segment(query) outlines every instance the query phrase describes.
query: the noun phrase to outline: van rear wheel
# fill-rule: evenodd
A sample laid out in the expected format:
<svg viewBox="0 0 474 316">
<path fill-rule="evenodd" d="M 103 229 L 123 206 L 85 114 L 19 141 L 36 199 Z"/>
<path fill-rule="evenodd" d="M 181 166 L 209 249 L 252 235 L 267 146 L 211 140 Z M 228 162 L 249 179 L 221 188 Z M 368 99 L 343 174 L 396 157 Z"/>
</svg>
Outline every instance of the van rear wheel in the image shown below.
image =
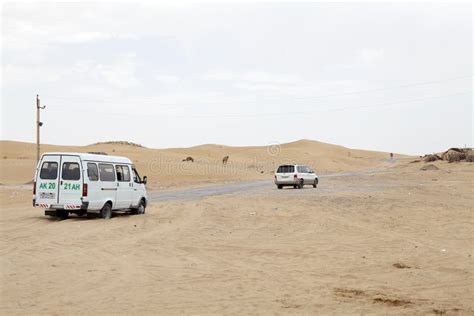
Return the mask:
<svg viewBox="0 0 474 316">
<path fill-rule="evenodd" d="M 108 203 L 107 202 L 101 210 L 100 213 L 100 217 L 104 219 L 110 219 L 112 216 L 112 209 L 110 204 Z"/>
</svg>

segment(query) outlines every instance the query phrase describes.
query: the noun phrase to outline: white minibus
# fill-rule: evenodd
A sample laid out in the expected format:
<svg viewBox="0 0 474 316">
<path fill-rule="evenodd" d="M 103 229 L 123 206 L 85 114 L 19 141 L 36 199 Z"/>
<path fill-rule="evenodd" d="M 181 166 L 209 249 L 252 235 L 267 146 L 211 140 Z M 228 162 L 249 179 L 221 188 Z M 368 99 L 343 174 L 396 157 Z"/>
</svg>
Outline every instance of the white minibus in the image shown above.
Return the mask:
<svg viewBox="0 0 474 316">
<path fill-rule="evenodd" d="M 105 219 L 112 218 L 112 211 L 119 210 L 130 210 L 132 214 L 144 214 L 148 202 L 146 190 L 147 176 L 141 178 L 132 161 L 125 157 L 80 153 L 56 152 L 52 153 L 43 153 L 36 169 L 33 192 L 33 206 L 46 209 L 45 215 L 67 218 L 71 212 L 79 216 L 96 214 Z"/>
</svg>

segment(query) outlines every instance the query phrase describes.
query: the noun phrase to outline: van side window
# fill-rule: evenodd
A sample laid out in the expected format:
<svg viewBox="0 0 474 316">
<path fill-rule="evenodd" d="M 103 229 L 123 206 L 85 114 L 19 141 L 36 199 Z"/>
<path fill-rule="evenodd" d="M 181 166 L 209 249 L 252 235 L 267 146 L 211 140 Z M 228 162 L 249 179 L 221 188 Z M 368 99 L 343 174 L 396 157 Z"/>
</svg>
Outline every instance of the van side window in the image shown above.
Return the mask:
<svg viewBox="0 0 474 316">
<path fill-rule="evenodd" d="M 90 181 L 98 181 L 98 176 L 99 178 L 98 172 L 98 168 L 96 164 L 94 163 L 89 163 L 87 164 L 88 170 L 87 168 L 88 177 Z"/>
<path fill-rule="evenodd" d="M 298 166 L 298 172 L 303 173 L 307 173 L 309 172 L 309 168 L 305 166 Z"/>
<path fill-rule="evenodd" d="M 123 181 L 129 182 L 130 180 L 130 170 L 128 166 L 122 166 L 123 170 Z"/>
<path fill-rule="evenodd" d="M 130 171 L 128 166 L 124 165 L 116 165 L 117 179 L 118 181 L 123 182 L 130 182 Z"/>
<path fill-rule="evenodd" d="M 64 162 L 62 166 L 62 179 L 65 180 L 80 180 L 80 168 L 78 163 L 72 162 Z"/>
<path fill-rule="evenodd" d="M 42 167 L 40 173 L 40 178 L 46 180 L 52 180 L 57 178 L 58 169 L 58 165 L 57 162 L 43 162 Z"/>
<path fill-rule="evenodd" d="M 123 173 L 122 166 L 116 165 L 115 168 L 116 166 L 117 181 L 123 181 Z"/>
<path fill-rule="evenodd" d="M 102 181 L 106 181 L 111 182 L 115 181 L 115 175 L 114 166 L 111 164 L 99 164 L 99 170 L 100 180 Z"/>
<path fill-rule="evenodd" d="M 132 168 L 133 176 L 133 181 L 136 183 L 141 183 L 141 179 L 138 173 L 135 168 Z"/>
</svg>

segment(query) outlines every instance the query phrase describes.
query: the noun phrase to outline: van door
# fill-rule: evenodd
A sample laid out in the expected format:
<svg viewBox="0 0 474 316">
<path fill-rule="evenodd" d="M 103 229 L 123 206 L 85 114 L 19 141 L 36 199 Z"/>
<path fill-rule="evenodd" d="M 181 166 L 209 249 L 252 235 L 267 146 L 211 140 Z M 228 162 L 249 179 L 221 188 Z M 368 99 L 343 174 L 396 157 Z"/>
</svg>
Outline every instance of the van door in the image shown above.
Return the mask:
<svg viewBox="0 0 474 316">
<path fill-rule="evenodd" d="M 49 207 L 53 204 L 58 204 L 59 182 L 59 169 L 61 157 L 58 155 L 44 155 L 38 167 L 37 175 L 36 179 L 35 196 L 35 201 L 36 205 L 41 205 L 45 207 Z"/>
<path fill-rule="evenodd" d="M 312 184 L 314 180 L 312 174 L 310 173 L 310 169 L 306 166 L 302 166 L 302 177 L 304 178 L 305 184 Z"/>
<path fill-rule="evenodd" d="M 79 156 L 74 156 L 62 155 L 61 159 L 59 201 L 58 201 L 60 205 L 65 205 L 66 209 L 66 205 L 70 205 L 79 206 L 82 204 L 82 195 L 83 177 L 82 166 Z"/>
<path fill-rule="evenodd" d="M 111 201 L 113 209 L 117 209 L 116 202 L 116 198 L 117 186 L 115 168 L 113 164 L 109 163 L 98 163 L 99 171 L 100 198 L 104 205 L 107 201 Z"/>
<path fill-rule="evenodd" d="M 142 184 L 141 179 L 135 167 L 132 167 L 132 173 L 133 179 L 132 187 L 133 185 L 132 201 L 132 205 L 136 207 L 143 196 L 145 196 L 145 186 Z"/>
<path fill-rule="evenodd" d="M 116 165 L 117 184 L 117 188 L 116 203 L 117 208 L 130 208 L 132 201 L 132 195 L 133 189 L 131 179 L 129 166 L 125 165 Z"/>
<path fill-rule="evenodd" d="M 97 210 L 102 208 L 106 201 L 102 200 L 101 184 L 99 181 L 99 171 L 98 166 L 96 162 L 87 161 L 86 165 L 87 171 L 87 177 L 88 181 L 83 181 L 88 184 L 87 200 L 89 203 L 88 210 Z"/>
</svg>

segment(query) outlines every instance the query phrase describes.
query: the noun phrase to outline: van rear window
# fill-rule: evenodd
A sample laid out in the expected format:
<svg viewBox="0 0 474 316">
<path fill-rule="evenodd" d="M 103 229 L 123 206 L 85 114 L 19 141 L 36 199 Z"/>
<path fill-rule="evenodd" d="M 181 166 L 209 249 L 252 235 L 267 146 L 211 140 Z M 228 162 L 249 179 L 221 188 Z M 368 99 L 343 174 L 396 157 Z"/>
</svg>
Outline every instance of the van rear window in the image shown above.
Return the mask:
<svg viewBox="0 0 474 316">
<path fill-rule="evenodd" d="M 65 162 L 63 163 L 62 172 L 62 179 L 65 180 L 80 180 L 80 168 L 78 163 L 72 162 Z"/>
<path fill-rule="evenodd" d="M 294 166 L 292 165 L 283 165 L 278 168 L 277 173 L 294 173 Z"/>
<path fill-rule="evenodd" d="M 57 179 L 58 169 L 58 163 L 56 162 L 43 162 L 42 167 L 40 173 L 40 179 L 49 180 Z"/>
<path fill-rule="evenodd" d="M 111 182 L 115 181 L 115 173 L 114 166 L 111 164 L 99 164 L 99 170 L 100 180 L 103 181 L 107 181 Z"/>
</svg>

